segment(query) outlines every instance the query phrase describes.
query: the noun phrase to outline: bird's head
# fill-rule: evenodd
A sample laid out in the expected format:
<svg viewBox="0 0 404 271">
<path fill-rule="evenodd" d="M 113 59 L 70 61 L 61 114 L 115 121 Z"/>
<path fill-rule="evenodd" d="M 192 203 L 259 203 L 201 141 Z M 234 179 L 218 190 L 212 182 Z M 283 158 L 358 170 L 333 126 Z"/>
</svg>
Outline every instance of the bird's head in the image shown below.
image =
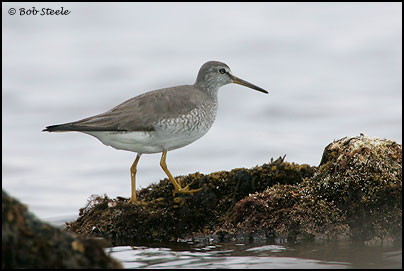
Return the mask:
<svg viewBox="0 0 404 271">
<path fill-rule="evenodd" d="M 234 83 L 238 84 L 260 91 L 264 93 L 268 93 L 267 91 L 257 86 L 237 77 L 233 75 L 228 65 L 224 63 L 216 61 L 209 61 L 202 65 L 199 71 L 197 79 L 195 85 L 208 89 L 216 89 L 227 84 Z"/>
</svg>

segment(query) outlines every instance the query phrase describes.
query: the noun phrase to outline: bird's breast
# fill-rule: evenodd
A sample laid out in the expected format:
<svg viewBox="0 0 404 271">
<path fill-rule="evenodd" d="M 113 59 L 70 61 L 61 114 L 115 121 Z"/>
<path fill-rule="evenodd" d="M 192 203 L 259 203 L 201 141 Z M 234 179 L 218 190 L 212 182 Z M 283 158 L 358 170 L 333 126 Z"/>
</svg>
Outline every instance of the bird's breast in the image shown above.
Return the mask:
<svg viewBox="0 0 404 271">
<path fill-rule="evenodd" d="M 162 119 L 156 123 L 154 125 L 155 130 L 165 136 L 173 135 L 174 136 L 179 134 L 187 136 L 192 137 L 192 135 L 203 135 L 209 130 L 213 123 L 216 117 L 217 107 L 216 103 L 211 102 L 209 103 L 202 104 L 198 107 L 196 107 L 188 113 L 177 116 L 178 117 Z"/>
<path fill-rule="evenodd" d="M 106 145 L 112 146 L 116 149 L 126 150 L 141 153 L 154 153 L 172 150 L 185 146 L 195 141 L 207 133 L 215 120 L 217 109 L 217 103 L 207 103 L 193 109 L 189 113 L 180 115 L 174 118 L 170 118 L 162 119 L 153 124 L 155 131 L 149 131 L 105 132 L 85 132 L 94 136 Z"/>
</svg>

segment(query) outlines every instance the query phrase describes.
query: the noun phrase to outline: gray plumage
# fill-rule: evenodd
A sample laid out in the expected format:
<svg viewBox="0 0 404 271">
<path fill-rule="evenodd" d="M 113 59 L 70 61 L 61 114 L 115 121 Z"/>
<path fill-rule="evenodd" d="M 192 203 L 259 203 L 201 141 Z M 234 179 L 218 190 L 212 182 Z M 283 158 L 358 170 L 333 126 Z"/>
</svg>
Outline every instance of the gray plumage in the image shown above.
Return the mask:
<svg viewBox="0 0 404 271">
<path fill-rule="evenodd" d="M 217 109 L 217 92 L 221 86 L 231 83 L 235 83 L 249 87 L 268 94 L 267 91 L 233 75 L 226 64 L 215 61 L 209 61 L 200 68 L 195 84 L 179 86 L 151 91 L 140 95 L 126 101 L 104 113 L 77 121 L 63 124 L 48 126 L 43 131 L 53 132 L 76 131 L 85 133 L 94 136 L 104 144 L 117 149 L 137 152 L 137 156 L 131 168 L 131 176 L 132 194 L 129 202 L 137 203 L 136 194 L 136 183 L 135 179 L 137 164 L 142 153 L 155 153 L 162 152 L 162 157 L 160 161 L 161 166 L 174 186 L 174 193 L 195 193 L 201 189 L 191 189 L 187 186 L 183 187 L 173 178 L 166 165 L 166 155 L 168 151 L 183 147 L 193 142 L 206 134 L 215 120 Z"/>
<path fill-rule="evenodd" d="M 215 98 L 210 96 L 207 92 L 193 85 L 180 86 L 156 90 L 145 93 L 130 99 L 104 113 L 77 121 L 64 124 L 55 125 L 46 127 L 45 131 L 155 131 L 155 125 L 165 119 L 171 119 L 181 117 L 179 116 L 189 114 L 192 110 L 201 106 L 205 101 L 210 100 L 214 102 Z"/>
<path fill-rule="evenodd" d="M 217 90 L 222 86 L 231 83 L 237 83 L 267 93 L 266 91 L 254 85 L 232 75 L 230 69 L 226 64 L 216 61 L 209 61 L 201 67 L 194 85 L 185 85 L 151 91 L 140 95 L 128 100 L 108 111 L 104 113 L 77 121 L 58 125 L 47 126 L 43 131 L 55 132 L 62 131 L 77 131 L 81 132 L 96 131 L 155 131 L 158 124 L 167 119 L 183 119 L 194 110 L 198 111 L 202 114 L 204 109 L 210 111 L 217 108 Z M 213 122 L 214 119 L 206 119 Z"/>
</svg>

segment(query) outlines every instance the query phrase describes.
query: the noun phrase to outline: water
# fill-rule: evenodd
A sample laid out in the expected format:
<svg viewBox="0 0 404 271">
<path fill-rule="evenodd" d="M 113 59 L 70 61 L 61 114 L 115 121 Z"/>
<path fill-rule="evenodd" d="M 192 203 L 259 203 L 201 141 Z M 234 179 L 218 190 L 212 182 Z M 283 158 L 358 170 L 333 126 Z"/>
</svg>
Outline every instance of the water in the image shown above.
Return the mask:
<svg viewBox="0 0 404 271">
<path fill-rule="evenodd" d="M 278 268 L 287 269 L 297 268 L 308 269 L 335 269 L 358 268 L 368 269 L 372 268 L 402 268 L 402 253 L 401 249 L 393 246 L 389 247 L 369 247 L 341 242 L 336 243 L 288 245 L 280 245 L 261 243 L 230 243 L 201 246 L 197 246 L 190 244 L 167 244 L 155 246 L 118 246 L 105 250 L 113 257 L 119 259 L 125 268 L 170 268 L 174 269 L 185 268 L 223 268 L 246 269 L 254 268 L 261 269 L 274 269 Z"/>
<path fill-rule="evenodd" d="M 167 164 L 173 175 L 184 175 L 198 171 L 202 173 L 259 165 L 286 154 L 286 161 L 318 165 L 325 146 L 333 140 L 362 133 L 402 142 L 402 3 L 113 3 L 2 3 L 2 155 L 2 188 L 28 205 L 38 217 L 50 221 L 55 218 L 71 218 L 92 194 L 107 194 L 111 197 L 130 195 L 130 166 L 137 154 L 107 148 L 92 137 L 77 133 L 40 133 L 45 126 L 79 119 L 106 111 L 127 99 L 149 90 L 194 82 L 200 66 L 208 60 L 219 60 L 228 64 L 235 75 L 271 91 L 266 95 L 234 84 L 223 87 L 219 92 L 219 109 L 216 121 L 208 134 L 187 147 L 170 152 L 167 157 Z M 141 188 L 166 177 L 159 165 L 160 155 L 142 155 L 138 168 L 137 188 Z M 12 16 L 7 13 L 10 8 L 63 8 L 72 12 L 65 16 Z"/>
<path fill-rule="evenodd" d="M 395 269 L 402 268 L 402 244 L 385 242 L 381 244 L 367 245 L 359 242 L 343 241 L 327 241 L 288 243 L 280 239 L 275 240 L 259 240 L 239 242 L 214 243 L 210 244 L 202 243 L 195 243 L 190 240 L 178 240 L 178 242 L 154 243 L 137 243 L 130 246 L 118 244 L 105 249 L 106 253 L 121 262 L 124 268 L 168 268 L 173 269 L 192 268 L 258 269 L 346 269 L 350 268 L 361 269 Z M 76 220 L 76 216 L 64 217 L 48 219 L 52 224 L 58 227 L 64 227 L 64 221 Z"/>
</svg>

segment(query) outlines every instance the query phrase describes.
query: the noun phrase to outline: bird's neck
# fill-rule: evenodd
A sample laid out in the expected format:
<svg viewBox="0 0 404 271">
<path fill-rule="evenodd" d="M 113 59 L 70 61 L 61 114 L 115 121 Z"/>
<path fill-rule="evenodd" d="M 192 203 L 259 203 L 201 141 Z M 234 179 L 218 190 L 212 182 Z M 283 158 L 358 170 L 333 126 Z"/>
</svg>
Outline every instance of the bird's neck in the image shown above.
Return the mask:
<svg viewBox="0 0 404 271">
<path fill-rule="evenodd" d="M 212 84 L 205 84 L 198 82 L 197 82 L 193 85 L 201 90 L 207 92 L 213 99 L 217 100 L 218 92 L 218 90 L 220 86 Z"/>
</svg>

